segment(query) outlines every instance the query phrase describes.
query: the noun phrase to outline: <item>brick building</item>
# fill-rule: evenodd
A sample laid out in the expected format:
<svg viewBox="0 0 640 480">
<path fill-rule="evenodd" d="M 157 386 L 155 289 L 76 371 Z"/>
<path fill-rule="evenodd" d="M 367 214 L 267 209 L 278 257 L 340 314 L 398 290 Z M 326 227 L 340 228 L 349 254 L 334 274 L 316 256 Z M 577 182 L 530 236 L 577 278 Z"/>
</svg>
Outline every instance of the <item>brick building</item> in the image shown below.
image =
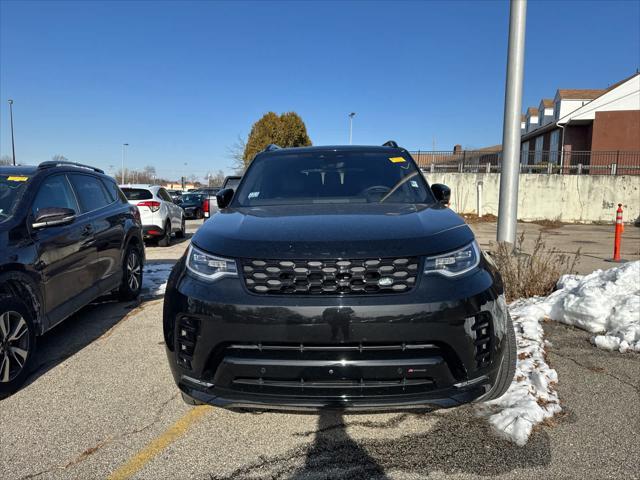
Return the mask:
<svg viewBox="0 0 640 480">
<path fill-rule="evenodd" d="M 637 73 L 605 89 L 596 90 L 558 89 L 553 99 L 542 99 L 538 107 L 529 107 L 523 117 L 521 125 L 522 134 L 521 141 L 522 154 L 521 163 L 531 165 L 552 163 L 567 167 L 579 165 L 589 169 L 589 173 L 602 173 L 606 169 L 618 169 L 619 173 L 640 173 L 636 168 L 640 168 L 640 74 Z"/>
</svg>

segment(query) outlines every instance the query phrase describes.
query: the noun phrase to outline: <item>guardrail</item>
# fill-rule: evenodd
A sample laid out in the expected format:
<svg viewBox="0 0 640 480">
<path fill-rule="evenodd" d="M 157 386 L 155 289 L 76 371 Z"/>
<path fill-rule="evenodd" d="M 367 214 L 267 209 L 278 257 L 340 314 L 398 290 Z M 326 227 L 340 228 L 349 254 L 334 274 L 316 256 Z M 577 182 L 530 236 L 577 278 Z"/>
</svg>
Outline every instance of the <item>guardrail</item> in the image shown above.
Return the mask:
<svg viewBox="0 0 640 480">
<path fill-rule="evenodd" d="M 520 173 L 559 174 L 623 175 L 640 175 L 640 151 L 566 151 L 533 151 L 521 152 Z M 422 170 L 436 172 L 487 173 L 499 173 L 501 169 L 502 151 L 475 150 L 447 151 L 417 151 L 410 152 Z"/>
</svg>

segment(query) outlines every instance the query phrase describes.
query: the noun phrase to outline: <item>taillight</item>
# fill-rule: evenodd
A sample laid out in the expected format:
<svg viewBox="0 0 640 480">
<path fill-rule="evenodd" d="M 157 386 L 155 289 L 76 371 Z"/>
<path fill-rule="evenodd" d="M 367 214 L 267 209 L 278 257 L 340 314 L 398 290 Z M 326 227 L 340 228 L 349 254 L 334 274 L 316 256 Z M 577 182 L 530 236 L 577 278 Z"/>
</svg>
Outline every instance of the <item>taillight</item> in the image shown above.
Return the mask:
<svg viewBox="0 0 640 480">
<path fill-rule="evenodd" d="M 147 207 L 152 211 L 150 212 L 155 212 L 159 210 L 161 205 L 160 202 L 154 201 L 142 201 L 144 202 L 140 202 L 136 205 L 139 207 Z"/>
<path fill-rule="evenodd" d="M 210 211 L 210 202 L 208 198 L 204 200 L 203 205 L 203 212 L 205 213 L 209 213 Z"/>
<path fill-rule="evenodd" d="M 132 206 L 131 211 L 132 209 L 132 214 L 136 223 L 141 224 L 141 216 L 138 208 L 136 207 L 138 206 Z"/>
</svg>

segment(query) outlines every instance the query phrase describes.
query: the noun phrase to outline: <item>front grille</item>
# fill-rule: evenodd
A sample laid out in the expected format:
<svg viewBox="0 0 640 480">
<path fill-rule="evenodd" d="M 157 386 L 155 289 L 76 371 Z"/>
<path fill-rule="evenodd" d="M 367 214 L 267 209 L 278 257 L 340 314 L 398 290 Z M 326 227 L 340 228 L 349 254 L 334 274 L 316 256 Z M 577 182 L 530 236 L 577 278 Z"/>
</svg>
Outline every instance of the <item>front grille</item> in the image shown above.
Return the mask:
<svg viewBox="0 0 640 480">
<path fill-rule="evenodd" d="M 246 259 L 241 261 L 246 286 L 251 292 L 263 294 L 299 294 L 303 295 L 316 294 L 351 294 L 402 293 L 410 291 L 415 285 L 417 276 L 419 261 L 418 257 L 402 257 L 396 258 L 345 260 L 268 260 Z"/>
<path fill-rule="evenodd" d="M 274 395 L 300 395 L 314 397 L 333 397 L 421 393 L 432 390 L 440 386 L 453 384 L 454 380 L 440 347 L 431 343 L 416 342 L 391 344 L 343 344 L 329 345 L 307 344 L 233 344 L 226 347 L 221 360 L 210 369 L 216 372 L 214 382 L 218 388 L 244 392 Z"/>
<path fill-rule="evenodd" d="M 475 348 L 475 357 L 477 365 L 480 368 L 486 367 L 490 364 L 491 356 L 491 315 L 485 312 L 477 314 L 472 328 L 476 334 L 476 338 L 474 342 Z"/>
</svg>

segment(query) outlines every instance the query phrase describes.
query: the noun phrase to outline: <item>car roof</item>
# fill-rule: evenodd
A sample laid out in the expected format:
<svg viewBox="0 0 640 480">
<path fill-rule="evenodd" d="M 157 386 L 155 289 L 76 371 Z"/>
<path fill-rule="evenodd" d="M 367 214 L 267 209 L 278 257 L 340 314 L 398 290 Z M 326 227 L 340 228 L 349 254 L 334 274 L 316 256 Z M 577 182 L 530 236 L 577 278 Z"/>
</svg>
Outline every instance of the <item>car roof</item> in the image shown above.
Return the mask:
<svg viewBox="0 0 640 480">
<path fill-rule="evenodd" d="M 0 166 L 0 174 L 14 174 L 33 175 L 38 172 L 37 166 L 25 165 L 26 166 L 19 165 L 17 166 Z"/>
<path fill-rule="evenodd" d="M 326 146 L 292 147 L 274 149 L 267 151 L 262 151 L 257 155 L 276 155 L 302 153 L 323 152 L 342 152 L 369 152 L 373 153 L 377 152 L 381 153 L 402 152 L 406 150 L 400 147 L 378 146 L 354 145 L 328 145 Z"/>
<path fill-rule="evenodd" d="M 118 186 L 122 189 L 124 188 L 137 189 L 142 189 L 157 192 L 160 188 L 164 188 L 162 187 L 157 185 L 143 184 L 122 184 Z"/>
</svg>

